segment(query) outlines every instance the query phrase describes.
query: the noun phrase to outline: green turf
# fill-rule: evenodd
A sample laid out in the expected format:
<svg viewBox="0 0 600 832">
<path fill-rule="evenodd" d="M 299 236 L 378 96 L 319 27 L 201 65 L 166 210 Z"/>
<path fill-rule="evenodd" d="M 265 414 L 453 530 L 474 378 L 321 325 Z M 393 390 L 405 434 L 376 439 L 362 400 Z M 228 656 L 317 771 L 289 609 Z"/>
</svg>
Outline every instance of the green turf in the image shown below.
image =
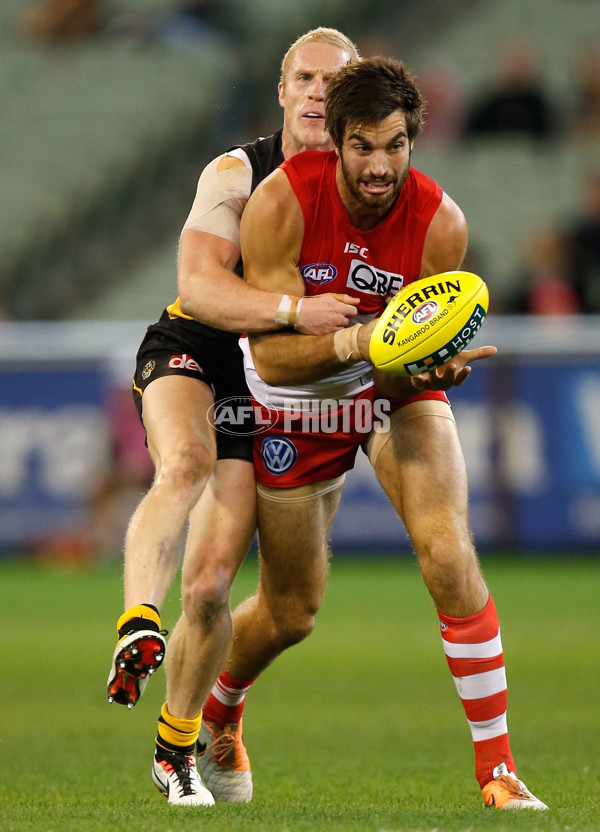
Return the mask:
<svg viewBox="0 0 600 832">
<path fill-rule="evenodd" d="M 513 749 L 522 778 L 552 808 L 548 813 L 499 812 L 483 808 L 475 779 L 469 733 L 441 648 L 435 614 L 415 566 L 408 561 L 335 560 L 317 630 L 307 641 L 284 654 L 256 683 L 247 700 L 245 737 L 253 764 L 256 797 L 250 806 L 220 806 L 206 810 L 170 808 L 150 780 L 155 721 L 163 696 L 164 672 L 154 678 L 139 705 L 133 711 L 105 702 L 105 679 L 114 641 L 114 623 L 121 610 L 121 578 L 118 566 L 70 569 L 0 563 L 0 607 L 2 618 L 0 829 L 4 832 L 91 832 L 207 830 L 211 832 L 400 832 L 504 830 L 600 830 L 600 709 L 599 702 L 600 560 L 486 559 L 483 565 L 501 617 L 509 680 L 509 719 Z M 252 561 L 242 570 L 235 588 L 236 599 L 248 593 L 256 578 Z M 165 609 L 165 625 L 172 628 L 177 611 L 177 592 L 173 592 Z"/>
</svg>

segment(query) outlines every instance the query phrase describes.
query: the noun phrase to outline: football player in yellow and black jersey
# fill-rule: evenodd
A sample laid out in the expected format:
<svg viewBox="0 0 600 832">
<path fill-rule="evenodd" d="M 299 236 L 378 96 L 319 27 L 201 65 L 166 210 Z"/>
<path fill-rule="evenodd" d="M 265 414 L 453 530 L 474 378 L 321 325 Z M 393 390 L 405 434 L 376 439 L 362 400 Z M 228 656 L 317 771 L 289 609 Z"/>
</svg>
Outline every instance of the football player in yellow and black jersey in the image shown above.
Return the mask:
<svg viewBox="0 0 600 832">
<path fill-rule="evenodd" d="M 229 605 L 230 586 L 255 531 L 256 500 L 252 452 L 252 413 L 238 340 L 239 334 L 293 327 L 304 334 L 321 335 L 347 326 L 356 309 L 352 296 L 328 294 L 309 299 L 261 291 L 240 280 L 239 222 L 247 200 L 257 184 L 287 158 L 306 149 L 331 149 L 324 125 L 324 88 L 329 77 L 341 66 L 359 55 L 353 43 L 337 30 L 319 28 L 299 38 L 284 56 L 278 92 L 284 115 L 283 129 L 268 137 L 230 150 L 209 163 L 200 177 L 193 207 L 181 233 L 178 266 L 178 298 L 148 330 L 138 352 L 133 394 L 144 425 L 155 472 L 153 484 L 130 520 L 125 542 L 125 611 L 117 623 L 118 637 L 108 681 L 109 701 L 135 706 L 149 678 L 163 661 L 166 646 L 159 611 L 179 565 L 178 541 L 187 524 L 182 584 L 183 613 L 171 636 L 166 660 L 167 696 L 159 718 L 153 773 L 154 782 L 173 805 L 213 805 L 214 799 L 247 802 L 252 795 L 252 781 L 239 726 L 221 725 L 217 711 L 202 723 L 202 708 L 226 660 L 233 633 Z M 194 752 L 202 724 L 203 773 L 214 795 L 203 785 L 196 769 Z M 224 698 L 243 696 L 243 692 L 222 685 Z"/>
</svg>

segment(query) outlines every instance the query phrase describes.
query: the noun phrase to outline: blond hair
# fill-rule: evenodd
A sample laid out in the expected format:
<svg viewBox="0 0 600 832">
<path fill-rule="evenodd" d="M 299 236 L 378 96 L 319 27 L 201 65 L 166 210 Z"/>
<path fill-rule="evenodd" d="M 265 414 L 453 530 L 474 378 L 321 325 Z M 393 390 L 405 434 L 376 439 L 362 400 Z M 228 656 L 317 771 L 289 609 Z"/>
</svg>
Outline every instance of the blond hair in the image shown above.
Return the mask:
<svg viewBox="0 0 600 832">
<path fill-rule="evenodd" d="M 357 46 L 346 36 L 343 33 L 336 29 L 325 27 L 320 27 L 311 30 L 300 37 L 289 47 L 282 60 L 280 82 L 285 85 L 285 78 L 297 49 L 308 43 L 326 43 L 335 46 L 348 53 L 349 60 L 358 60 L 360 57 Z"/>
</svg>

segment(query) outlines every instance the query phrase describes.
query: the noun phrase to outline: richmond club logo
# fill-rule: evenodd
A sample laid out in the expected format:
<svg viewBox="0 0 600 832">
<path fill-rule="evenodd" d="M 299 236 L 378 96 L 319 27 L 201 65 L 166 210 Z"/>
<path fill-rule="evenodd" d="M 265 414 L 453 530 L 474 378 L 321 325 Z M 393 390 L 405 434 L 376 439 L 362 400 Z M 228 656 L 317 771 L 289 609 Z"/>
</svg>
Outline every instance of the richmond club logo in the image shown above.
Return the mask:
<svg viewBox="0 0 600 832">
<path fill-rule="evenodd" d="M 291 469 L 297 461 L 298 455 L 297 448 L 291 440 L 285 437 L 270 437 L 263 440 L 260 453 L 264 464 L 268 472 L 276 476 L 282 475 Z"/>
</svg>

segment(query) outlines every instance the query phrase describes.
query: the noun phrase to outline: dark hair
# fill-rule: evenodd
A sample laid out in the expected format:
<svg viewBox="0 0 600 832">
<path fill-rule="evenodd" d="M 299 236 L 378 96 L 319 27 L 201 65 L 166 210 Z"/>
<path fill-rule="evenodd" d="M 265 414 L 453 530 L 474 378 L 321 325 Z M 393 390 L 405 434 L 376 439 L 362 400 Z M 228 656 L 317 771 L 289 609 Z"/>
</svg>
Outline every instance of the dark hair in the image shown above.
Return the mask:
<svg viewBox="0 0 600 832">
<path fill-rule="evenodd" d="M 410 73 L 402 62 L 391 58 L 374 57 L 349 63 L 336 72 L 327 85 L 325 125 L 335 147 L 341 148 L 346 130 L 349 126 L 377 124 L 396 110 L 401 110 L 405 114 L 408 138 L 412 141 L 422 126 L 425 102 Z"/>
</svg>

